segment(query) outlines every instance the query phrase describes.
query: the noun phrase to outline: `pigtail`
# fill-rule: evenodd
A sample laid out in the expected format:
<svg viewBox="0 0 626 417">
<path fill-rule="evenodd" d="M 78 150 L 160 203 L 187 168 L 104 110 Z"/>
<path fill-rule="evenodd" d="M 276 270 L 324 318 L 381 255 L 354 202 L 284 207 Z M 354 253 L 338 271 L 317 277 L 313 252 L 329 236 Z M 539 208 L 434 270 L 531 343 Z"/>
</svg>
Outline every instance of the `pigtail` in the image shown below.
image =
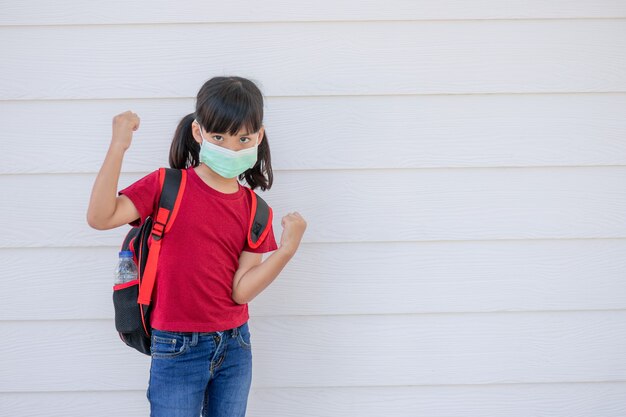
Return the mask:
<svg viewBox="0 0 626 417">
<path fill-rule="evenodd" d="M 169 163 L 171 168 L 184 169 L 190 166 L 196 167 L 199 163 L 199 156 L 200 146 L 195 140 L 192 133 L 192 123 L 195 117 L 195 112 L 182 117 L 177 127 L 171 144 L 169 156 Z"/>
<path fill-rule="evenodd" d="M 252 190 L 259 187 L 264 191 L 271 188 L 273 181 L 273 173 L 271 163 L 271 155 L 269 146 L 269 142 L 267 138 L 267 130 L 265 128 L 262 141 L 258 147 L 258 154 L 257 161 L 254 166 L 239 176 L 245 178 L 246 182 Z"/>
</svg>

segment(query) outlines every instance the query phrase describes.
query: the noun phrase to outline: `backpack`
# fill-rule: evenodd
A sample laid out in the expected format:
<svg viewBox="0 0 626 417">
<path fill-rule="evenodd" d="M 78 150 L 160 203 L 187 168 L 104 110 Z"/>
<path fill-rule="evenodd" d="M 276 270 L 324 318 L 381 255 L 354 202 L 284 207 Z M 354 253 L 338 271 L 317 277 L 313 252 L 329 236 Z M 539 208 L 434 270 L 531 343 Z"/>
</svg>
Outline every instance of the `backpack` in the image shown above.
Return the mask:
<svg viewBox="0 0 626 417">
<path fill-rule="evenodd" d="M 133 251 L 133 260 L 137 267 L 138 279 L 113 286 L 113 301 L 115 313 L 115 326 L 121 340 L 127 345 L 146 355 L 150 355 L 152 329 L 150 322 L 152 293 L 156 276 L 156 268 L 162 240 L 174 223 L 186 184 L 186 169 L 159 168 L 160 191 L 158 211 L 155 218 L 148 216 L 142 225 L 132 227 L 124 239 L 121 249 Z M 247 236 L 248 245 L 253 248 L 260 246 L 270 230 L 272 223 L 272 210 L 263 199 L 248 187 L 244 187 L 251 193 L 251 210 Z"/>
</svg>

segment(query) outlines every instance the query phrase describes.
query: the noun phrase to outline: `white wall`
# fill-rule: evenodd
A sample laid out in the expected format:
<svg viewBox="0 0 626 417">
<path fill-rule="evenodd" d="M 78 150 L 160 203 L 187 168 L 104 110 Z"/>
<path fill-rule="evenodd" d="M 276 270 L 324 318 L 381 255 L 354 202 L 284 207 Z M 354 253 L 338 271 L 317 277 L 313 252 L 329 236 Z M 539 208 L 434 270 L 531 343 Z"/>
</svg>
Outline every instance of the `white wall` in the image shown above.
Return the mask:
<svg viewBox="0 0 626 417">
<path fill-rule="evenodd" d="M 258 83 L 266 96 L 266 124 L 275 170 L 275 187 L 264 194 L 278 218 L 297 209 L 309 222 L 300 251 L 277 280 L 250 304 L 254 369 L 248 416 L 359 417 L 496 417 L 563 416 L 624 417 L 626 409 L 626 2 L 617 0 L 541 1 L 319 1 L 310 5 L 278 1 L 180 2 L 173 9 L 164 1 L 48 2 L 34 0 L 0 3 L 0 87 L 2 135 L 0 146 L 0 332 L 6 344 L 0 356 L 0 416 L 99 416 L 148 416 L 147 385 L 150 359 L 121 344 L 114 328 L 111 295 L 116 252 L 129 226 L 104 232 L 88 228 L 85 214 L 93 182 L 109 145 L 112 115 L 131 109 L 143 120 L 124 162 L 119 189 L 167 162 L 170 141 L 178 119 L 193 110 L 195 94 L 204 81 L 215 75 L 242 75 Z M 275 223 L 277 240 L 283 230 Z"/>
</svg>

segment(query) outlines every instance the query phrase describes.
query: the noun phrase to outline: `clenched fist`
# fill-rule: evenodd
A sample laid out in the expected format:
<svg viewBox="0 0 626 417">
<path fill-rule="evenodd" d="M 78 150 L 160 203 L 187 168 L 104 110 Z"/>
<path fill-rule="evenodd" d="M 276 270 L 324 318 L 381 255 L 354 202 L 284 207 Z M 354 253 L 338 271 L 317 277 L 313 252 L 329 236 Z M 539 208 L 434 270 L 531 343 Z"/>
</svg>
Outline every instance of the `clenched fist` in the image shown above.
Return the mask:
<svg viewBox="0 0 626 417">
<path fill-rule="evenodd" d="M 286 251 L 292 255 L 296 252 L 306 228 L 307 224 L 303 217 L 297 212 L 290 212 L 282 218 L 281 224 L 283 227 L 283 232 L 280 241 L 280 250 Z"/>
<path fill-rule="evenodd" d="M 130 147 L 132 136 L 132 132 L 137 130 L 140 124 L 140 120 L 137 114 L 129 110 L 113 117 L 112 128 L 113 131 L 111 144 L 113 145 L 122 147 L 122 149 L 126 150 Z"/>
</svg>

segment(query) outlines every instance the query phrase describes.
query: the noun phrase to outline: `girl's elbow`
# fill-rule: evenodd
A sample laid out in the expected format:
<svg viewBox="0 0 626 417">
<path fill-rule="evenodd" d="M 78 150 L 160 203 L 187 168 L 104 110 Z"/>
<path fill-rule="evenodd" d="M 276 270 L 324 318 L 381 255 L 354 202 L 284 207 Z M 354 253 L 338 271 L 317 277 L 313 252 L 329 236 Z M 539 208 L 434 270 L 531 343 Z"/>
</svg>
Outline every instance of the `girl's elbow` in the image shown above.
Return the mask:
<svg viewBox="0 0 626 417">
<path fill-rule="evenodd" d="M 94 217 L 90 212 L 87 212 L 86 217 L 87 224 L 92 228 L 97 230 L 101 230 L 97 221 Z"/>
<path fill-rule="evenodd" d="M 88 225 L 92 228 L 96 230 L 106 230 L 107 228 L 105 223 L 103 222 L 98 218 L 89 212 L 88 212 L 86 216 L 86 220 Z"/>
<path fill-rule="evenodd" d="M 249 302 L 238 293 L 233 293 L 231 298 L 232 298 L 235 303 L 241 305 L 246 304 Z"/>
</svg>

